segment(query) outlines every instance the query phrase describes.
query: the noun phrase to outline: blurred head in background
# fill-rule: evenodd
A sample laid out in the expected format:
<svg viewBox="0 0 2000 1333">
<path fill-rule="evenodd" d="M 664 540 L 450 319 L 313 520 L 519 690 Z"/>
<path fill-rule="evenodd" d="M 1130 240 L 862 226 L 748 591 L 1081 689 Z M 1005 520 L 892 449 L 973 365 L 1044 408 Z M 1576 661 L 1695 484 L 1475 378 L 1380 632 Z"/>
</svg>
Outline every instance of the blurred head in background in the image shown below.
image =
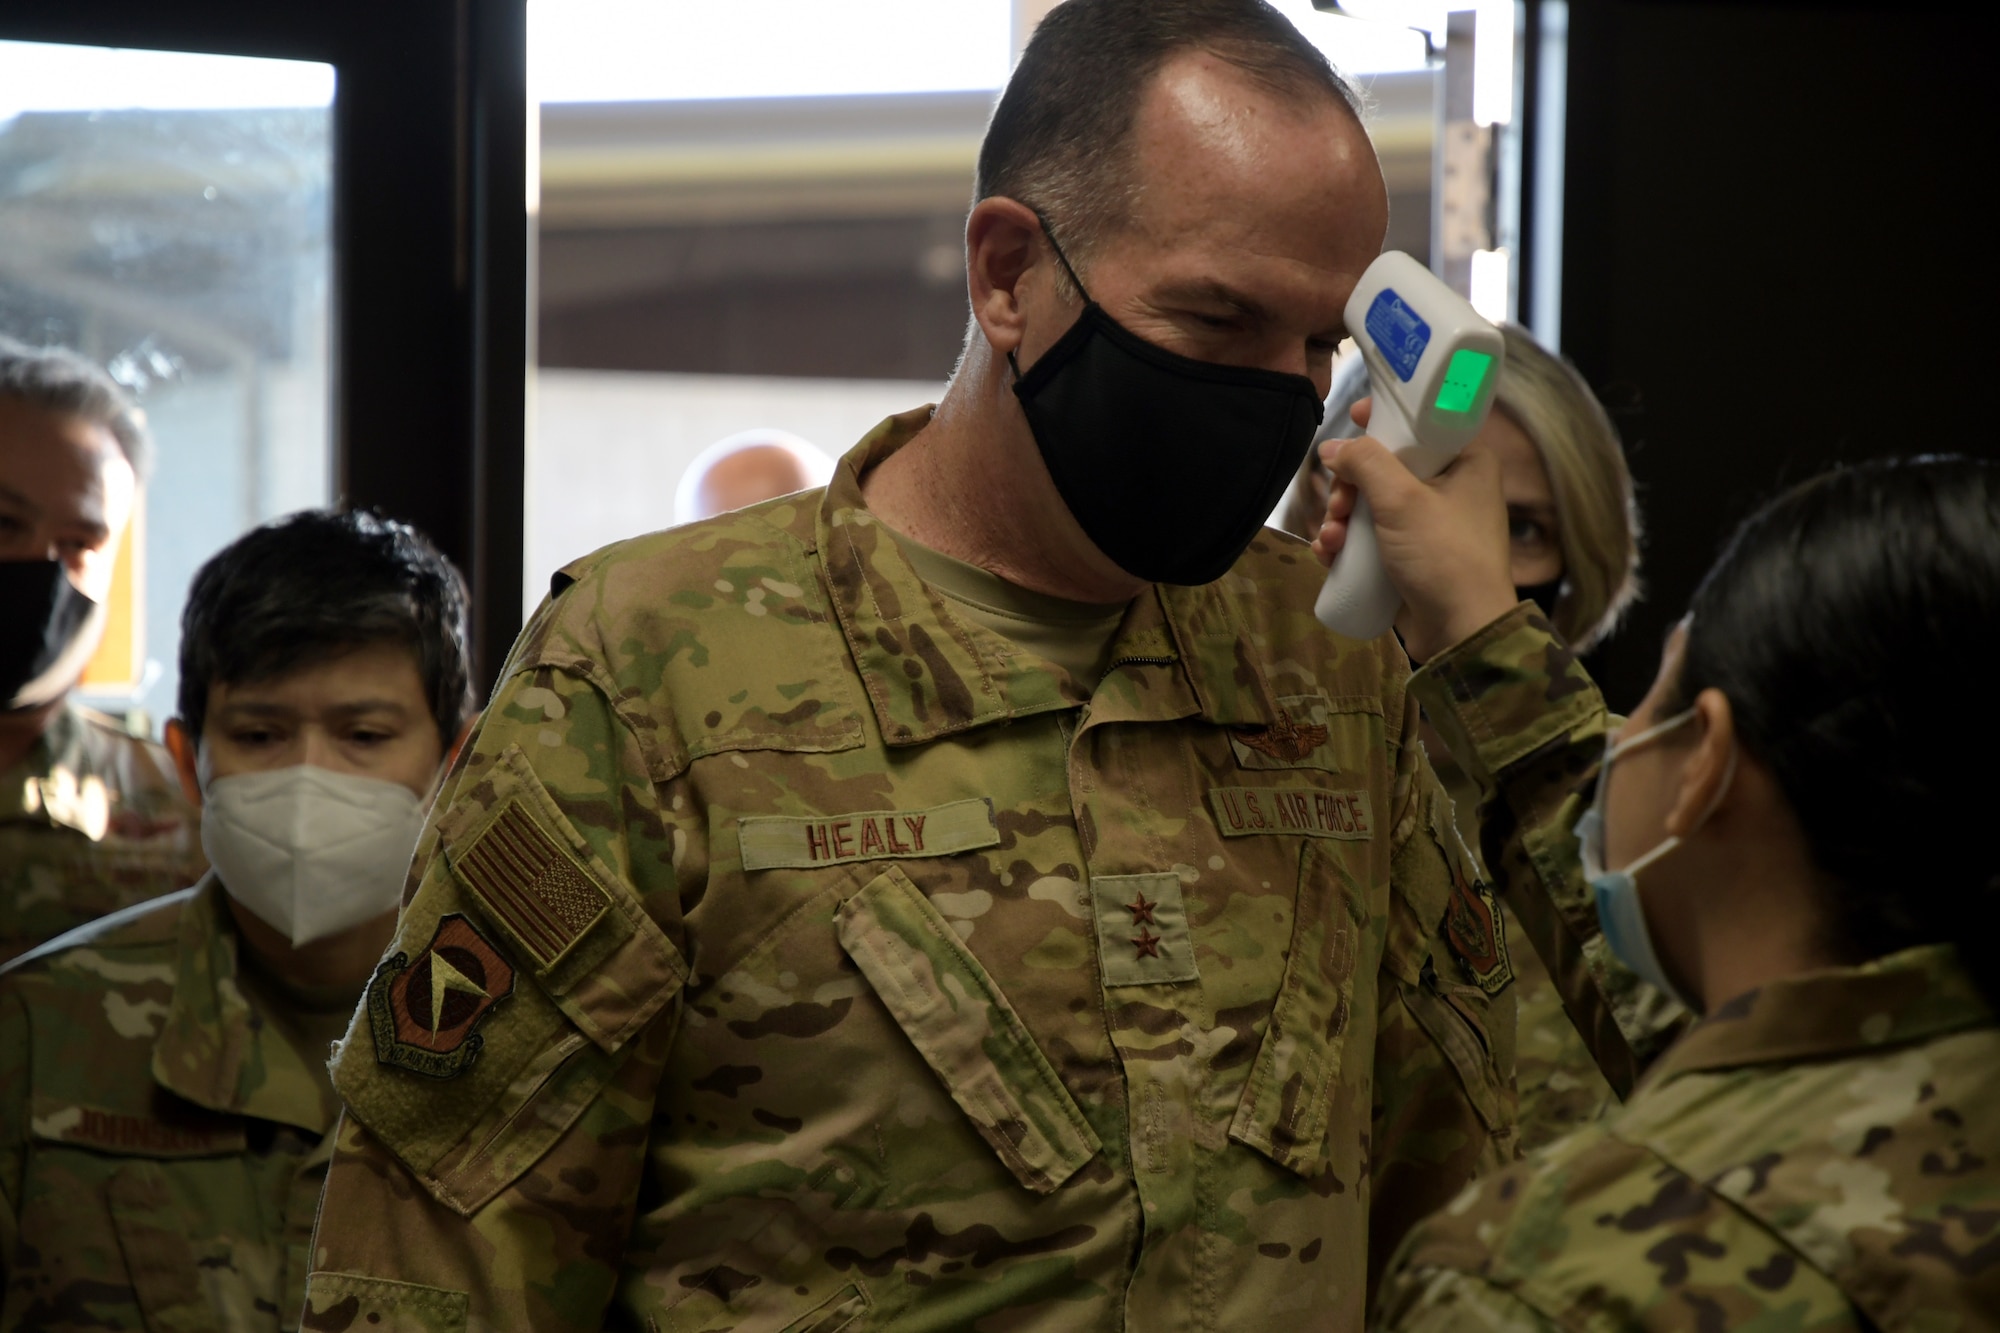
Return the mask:
<svg viewBox="0 0 2000 1333">
<path fill-rule="evenodd" d="M 690 465 L 676 491 L 673 520 L 678 524 L 703 519 L 823 484 L 832 476 L 834 460 L 807 440 L 774 428 L 757 428 L 726 437 L 703 451 Z"/>
<path fill-rule="evenodd" d="M 101 636 L 119 543 L 131 516 L 137 487 L 150 461 L 150 445 L 141 414 L 115 382 L 97 366 L 65 348 L 33 348 L 0 337 L 0 718 L 8 713 L 44 715 L 75 685 Z"/>
<path fill-rule="evenodd" d="M 1492 413 L 1476 440 L 1499 454 L 1510 527 L 1511 571 L 1521 597 L 1537 602 L 1566 640 L 1583 651 L 1607 636 L 1640 590 L 1637 572 L 1640 529 L 1631 480 L 1616 429 L 1574 366 L 1543 348 L 1524 328 L 1505 324 L 1506 356 Z M 1284 529 L 1309 540 L 1318 532 L 1326 510 L 1329 480 L 1315 448 L 1304 461 L 1281 516 Z M 1360 435 L 1349 411 L 1371 393 L 1365 363 L 1357 352 L 1337 365 L 1320 439 Z"/>
</svg>

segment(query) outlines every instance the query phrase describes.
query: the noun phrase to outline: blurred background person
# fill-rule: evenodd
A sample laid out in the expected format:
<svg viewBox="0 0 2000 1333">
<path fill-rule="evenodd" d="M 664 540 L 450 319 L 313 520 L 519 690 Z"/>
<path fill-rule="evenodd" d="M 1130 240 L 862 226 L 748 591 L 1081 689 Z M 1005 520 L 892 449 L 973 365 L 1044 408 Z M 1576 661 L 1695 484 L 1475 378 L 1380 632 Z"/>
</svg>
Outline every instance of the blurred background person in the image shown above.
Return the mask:
<svg viewBox="0 0 2000 1333">
<path fill-rule="evenodd" d="M 100 915 L 191 884 L 204 870 L 193 809 L 183 797 L 164 748 L 128 733 L 119 721 L 76 704 L 71 697 L 104 631 L 117 556 L 151 457 L 142 415 L 103 370 L 64 348 L 34 349 L 0 336 L 0 963 Z"/>
<path fill-rule="evenodd" d="M 1790 489 L 1745 521 L 1700 586 L 1663 652 L 1654 686 L 1621 728 L 1607 735 L 1593 793 L 1571 839 L 1544 843 L 1529 873 L 1570 882 L 1570 899 L 1595 902 L 1609 948 L 1634 972 L 1705 1017 L 1653 1065 L 1624 1108 L 1463 1194 L 1413 1233 L 1384 1288 L 1378 1326 L 1395 1330 L 1776 1328 L 1830 1330 L 1994 1328 L 2000 1282 L 1992 1219 L 2000 1216 L 2000 955 L 2000 869 L 1988 831 L 1994 783 L 1964 761 L 2000 746 L 1990 707 L 1990 639 L 2000 612 L 2000 466 L 1963 458 L 1920 458 L 1834 470 Z M 1589 774 L 1600 728 L 1583 725 L 1519 755 L 1476 733 L 1482 719 L 1445 693 L 1439 715 L 1514 809 L 1546 806 L 1564 773 Z M 1418 639 L 1436 636 L 1421 621 L 1493 576 L 1432 522 L 1431 608 L 1407 622 Z M 1364 457 L 1356 465 L 1382 514 L 1453 516 Z M 1563 664 L 1569 700 L 1596 695 L 1578 666 Z"/>
<path fill-rule="evenodd" d="M 1603 641 L 1638 594 L 1639 521 L 1630 477 L 1617 433 L 1604 410 L 1576 370 L 1517 325 L 1505 324 L 1506 355 L 1492 413 L 1476 439 L 1498 455 L 1508 522 L 1510 576 L 1521 599 L 1534 602 L 1579 654 Z M 1501 899 L 1516 984 L 1518 1027 L 1516 1051 L 1521 1147 L 1529 1151 L 1597 1118 L 1615 1098 L 1562 1005 L 1547 969 Z M 1318 533 L 1327 508 L 1330 474 L 1314 449 L 1303 464 L 1282 512 L 1285 529 L 1310 541 Z M 1357 352 L 1337 366 L 1320 439 L 1349 438 L 1362 433 L 1349 413 L 1370 391 L 1365 362 Z M 1434 766 L 1453 799 L 1462 835 L 1478 851 L 1478 792 L 1427 721 L 1421 735 Z"/>
<path fill-rule="evenodd" d="M 689 466 L 677 487 L 674 505 L 674 523 L 696 521 L 824 484 L 832 476 L 834 460 L 809 442 L 786 431 L 760 427 L 728 436 L 703 451 Z"/>
<path fill-rule="evenodd" d="M 197 885 L 81 928 L 0 973 L 0 1327 L 296 1329 L 303 1305 L 306 1250 L 339 1110 L 325 1063 L 389 940 L 430 794 L 471 712 L 464 586 L 456 569 L 412 528 L 365 513 L 310 510 L 258 528 L 215 555 L 196 576 L 182 620 L 179 716 L 168 725 L 168 743 L 216 868 Z M 447 1012 L 504 992 L 473 957 L 425 967 L 426 1001 Z"/>
</svg>

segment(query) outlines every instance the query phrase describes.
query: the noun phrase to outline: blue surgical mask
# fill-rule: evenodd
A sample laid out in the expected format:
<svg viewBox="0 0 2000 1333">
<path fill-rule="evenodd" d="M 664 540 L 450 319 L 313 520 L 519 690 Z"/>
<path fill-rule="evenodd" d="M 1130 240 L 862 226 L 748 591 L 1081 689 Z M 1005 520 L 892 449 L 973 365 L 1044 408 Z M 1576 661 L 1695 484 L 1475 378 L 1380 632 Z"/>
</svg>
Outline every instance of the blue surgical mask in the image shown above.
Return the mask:
<svg viewBox="0 0 2000 1333">
<path fill-rule="evenodd" d="M 1599 770 L 1593 803 L 1576 825 L 1583 871 L 1591 886 L 1603 934 L 1614 955 L 1641 978 L 1690 1009 L 1698 1009 L 1667 976 L 1651 940 L 1635 875 L 1679 846 L 1684 839 L 1672 835 L 1622 869 L 1612 871 L 1605 866 L 1606 830 L 1604 809 L 1608 777 L 1615 759 L 1689 721 L 1697 712 L 1691 708 L 1619 742 L 1608 745 Z M 1726 795 L 1733 780 L 1736 756 L 1733 748 L 1722 785 L 1696 824 L 1696 830 L 1710 817 Z"/>
</svg>

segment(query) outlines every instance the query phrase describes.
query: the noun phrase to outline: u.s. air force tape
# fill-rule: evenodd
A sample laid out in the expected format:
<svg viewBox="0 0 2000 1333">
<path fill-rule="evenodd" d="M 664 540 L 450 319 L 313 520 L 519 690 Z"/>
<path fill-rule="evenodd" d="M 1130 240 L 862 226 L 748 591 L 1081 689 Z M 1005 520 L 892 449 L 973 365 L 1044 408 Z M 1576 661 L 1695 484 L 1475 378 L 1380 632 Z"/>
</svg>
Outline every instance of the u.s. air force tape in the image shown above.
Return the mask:
<svg viewBox="0 0 2000 1333">
<path fill-rule="evenodd" d="M 1220 832 L 1227 837 L 1258 835 L 1317 837 L 1365 841 L 1373 837 L 1373 816 L 1368 790 L 1332 790 L 1313 787 L 1217 787 L 1209 790 L 1210 801 Z"/>
</svg>

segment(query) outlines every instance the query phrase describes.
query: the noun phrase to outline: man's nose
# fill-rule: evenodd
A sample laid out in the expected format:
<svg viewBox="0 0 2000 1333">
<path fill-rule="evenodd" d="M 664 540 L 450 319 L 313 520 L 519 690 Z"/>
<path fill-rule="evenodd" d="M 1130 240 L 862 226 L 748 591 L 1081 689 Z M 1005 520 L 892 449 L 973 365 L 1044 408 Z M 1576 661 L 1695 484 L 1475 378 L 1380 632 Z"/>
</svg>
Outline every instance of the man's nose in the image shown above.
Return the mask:
<svg viewBox="0 0 2000 1333">
<path fill-rule="evenodd" d="M 315 725 L 306 725 L 300 732 L 301 741 L 298 763 L 336 770 L 343 770 L 345 766 L 333 736 L 328 729 Z"/>
</svg>

